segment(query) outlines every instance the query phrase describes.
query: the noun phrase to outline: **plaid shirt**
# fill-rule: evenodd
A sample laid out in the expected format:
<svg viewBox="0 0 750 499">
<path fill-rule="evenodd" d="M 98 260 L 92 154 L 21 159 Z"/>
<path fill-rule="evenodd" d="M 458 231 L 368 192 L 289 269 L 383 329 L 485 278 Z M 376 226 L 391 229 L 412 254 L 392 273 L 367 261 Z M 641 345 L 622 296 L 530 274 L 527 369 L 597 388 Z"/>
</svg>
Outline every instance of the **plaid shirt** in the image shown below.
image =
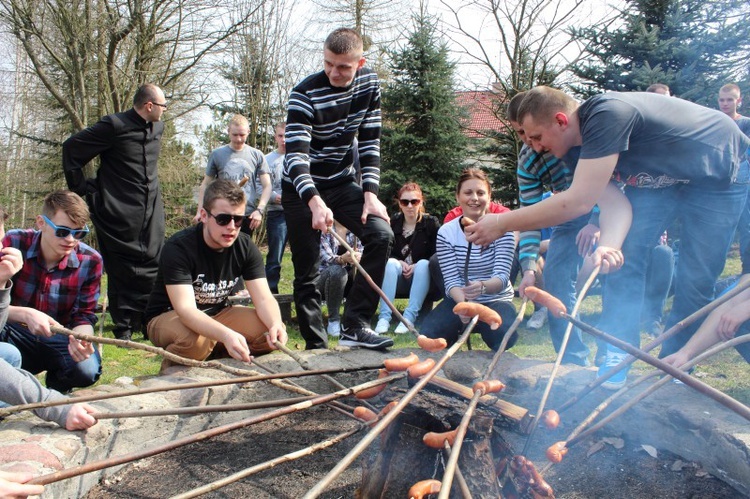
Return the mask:
<svg viewBox="0 0 750 499">
<path fill-rule="evenodd" d="M 41 232 L 33 230 L 10 230 L 2 241 L 3 247 L 12 246 L 20 250 L 24 259 L 23 268 L 12 278 L 13 284 L 11 298 L 11 306 L 30 307 L 45 313 L 67 328 L 73 328 L 80 325 L 95 325 L 97 321 L 95 310 L 99 296 L 102 271 L 102 256 L 89 246 L 81 242 L 71 254 L 66 257 L 52 270 L 47 270 L 40 251 Z"/>
</svg>

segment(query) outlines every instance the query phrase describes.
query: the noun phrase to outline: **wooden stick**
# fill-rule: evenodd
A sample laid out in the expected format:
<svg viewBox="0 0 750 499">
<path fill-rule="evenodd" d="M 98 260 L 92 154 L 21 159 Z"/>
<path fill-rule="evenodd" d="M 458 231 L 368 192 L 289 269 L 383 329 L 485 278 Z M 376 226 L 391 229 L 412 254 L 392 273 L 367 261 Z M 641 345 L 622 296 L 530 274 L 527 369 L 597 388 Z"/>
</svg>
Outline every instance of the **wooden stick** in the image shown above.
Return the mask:
<svg viewBox="0 0 750 499">
<path fill-rule="evenodd" d="M 561 315 L 586 332 L 605 341 L 635 357 L 657 368 L 716 401 L 750 421 L 750 408 L 730 396 L 691 376 L 685 372 L 613 336 L 603 332 L 567 314 Z"/>
<path fill-rule="evenodd" d="M 306 360 L 301 358 L 298 354 L 278 341 L 275 341 L 274 344 L 279 350 L 288 355 L 293 359 L 305 370 L 311 370 L 309 363 Z M 324 374 L 320 376 L 330 383 L 335 389 L 344 389 L 346 387 L 333 377 Z M 361 402 L 370 409 L 376 412 L 378 410 L 365 400 L 361 400 Z"/>
<path fill-rule="evenodd" d="M 450 492 L 454 475 L 457 469 L 458 459 L 469 424 L 480 398 L 484 395 L 484 389 L 477 389 L 475 392 L 467 408 L 457 429 L 456 435 L 449 458 L 444 471 L 441 488 L 437 499 L 449 499 Z"/>
<path fill-rule="evenodd" d="M 329 228 L 329 233 L 333 235 L 342 246 L 351 254 L 354 266 L 361 274 L 366 281 L 390 309 L 395 317 L 406 326 L 409 332 L 413 334 L 415 338 L 419 336 L 419 333 L 414 326 L 402 315 L 380 287 L 375 283 L 371 277 L 365 270 L 356 258 L 354 249 L 338 234 L 331 228 Z"/>
<path fill-rule="evenodd" d="M 366 425 L 361 424 L 350 430 L 341 433 L 331 438 L 300 450 L 287 454 L 253 466 L 246 469 L 200 487 L 172 497 L 171 499 L 187 499 L 196 497 L 214 491 L 257 473 L 284 463 L 289 462 L 307 456 L 336 444 L 355 434 L 363 429 Z"/>
<path fill-rule="evenodd" d="M 468 485 L 460 469 L 461 468 L 456 467 L 455 474 L 460 489 L 464 499 L 472 499 L 472 495 L 468 487 Z M 444 444 L 444 450 L 447 457 L 449 457 L 452 451 L 450 444 L 445 439 Z"/>
<path fill-rule="evenodd" d="M 503 354 L 512 335 L 517 329 L 525 314 L 528 301 L 528 297 L 524 297 L 518 313 L 514 321 L 504 335 L 500 345 L 497 351 L 494 355 L 485 372 L 483 380 L 488 380 L 497 366 L 502 355 Z"/>
<path fill-rule="evenodd" d="M 232 374 L 244 376 L 251 376 L 260 375 L 257 371 L 246 369 L 237 369 L 217 361 L 198 361 L 173 354 L 161 348 L 141 344 L 136 342 L 106 338 L 102 338 L 69 330 L 61 327 L 51 327 L 52 331 L 57 334 L 61 334 L 74 337 L 80 340 L 94 342 L 99 342 L 137 349 L 143 350 L 161 355 L 165 358 L 173 362 L 184 365 L 203 368 L 212 368 Z M 281 381 L 277 379 L 272 379 L 268 381 L 277 387 L 303 395 L 317 395 L 317 394 L 294 383 Z M 336 401 L 333 405 L 338 405 L 342 412 L 348 414 L 351 412 L 351 408 Z M 273 374 L 272 370 L 257 363 L 254 365 Z"/>
<path fill-rule="evenodd" d="M 175 384 L 140 389 L 132 391 L 84 396 L 74 396 L 70 398 L 0 408 L 0 417 L 27 410 L 65 405 L 84 402 L 90 402 L 162 392 L 203 388 L 234 384 L 241 384 L 259 381 L 267 381 L 273 379 L 278 379 L 313 376 L 315 375 L 375 370 L 383 368 L 383 364 L 375 365 L 337 368 L 295 372 L 289 372 L 251 376 L 191 383 Z"/>
<path fill-rule="evenodd" d="M 454 476 L 458 470 L 458 460 L 464 439 L 469 425 L 480 399 L 485 393 L 483 389 L 475 390 L 466 410 L 458 427 L 451 451 L 444 471 L 441 488 L 438 499 L 447 499 L 449 496 Z M 486 370 L 483 380 L 488 380 L 499 361 L 511 336 L 515 331 L 522 320 L 529 299 L 525 297 L 514 321 L 505 333 L 498 349 Z"/>
<path fill-rule="evenodd" d="M 569 446 L 582 440 L 624 413 L 639 402 L 673 379 L 671 375 L 666 375 L 647 389 L 637 395 L 607 416 L 598 423 L 579 435 L 574 435 L 570 440 Z M 680 371 L 685 371 L 691 368 L 700 362 L 728 348 L 750 341 L 750 335 L 745 335 L 719 344 L 712 347 L 690 361 L 679 367 Z M 649 378 L 663 373 L 657 370 L 642 376 L 631 384 L 628 388 L 633 388 L 637 384 Z M 615 398 L 621 391 L 624 393 L 626 386 L 609 398 Z M 590 417 L 583 422 L 590 422 Z M 600 409 L 594 416 L 598 415 L 601 411 Z M 577 430 L 584 424 L 582 423 Z"/>
<path fill-rule="evenodd" d="M 534 433 L 538 426 L 539 420 L 544 410 L 556 376 L 560 366 L 573 328 L 573 324 L 569 322 L 566 328 L 563 339 L 549 378 L 539 404 L 538 409 L 534 417 L 531 421 L 528 433 L 521 455 L 526 455 Z M 596 265 L 579 293 L 571 313 L 572 316 L 576 316 L 582 302 L 591 286 L 599 273 L 600 266 Z"/>
<path fill-rule="evenodd" d="M 392 410 L 370 430 L 366 436 L 321 480 L 309 491 L 305 494 L 304 499 L 312 499 L 318 497 L 332 481 L 342 473 L 372 442 L 398 415 L 403 409 L 443 366 L 464 343 L 477 323 L 478 316 L 475 316 L 467 325 L 464 331 L 455 344 L 450 347 L 443 356 L 428 373 L 421 377 Z"/>
<path fill-rule="evenodd" d="M 686 327 L 692 324 L 744 290 L 750 287 L 750 280 L 744 282 L 740 282 L 737 286 L 720 297 L 706 305 L 676 324 L 649 343 L 644 346 L 643 350 L 647 352 L 652 350 L 662 343 L 680 332 Z M 557 409 L 560 414 L 579 401 L 612 376 L 633 363 L 637 359 L 633 356 L 628 356 L 619 364 L 607 372 L 604 376 L 598 377 L 586 386 L 577 394 L 563 404 Z"/>
<path fill-rule="evenodd" d="M 631 399 L 595 425 L 590 427 L 591 422 L 617 398 L 650 378 L 664 373 L 659 369 L 645 374 L 613 394 L 596 407 L 568 436 L 565 442 L 565 447 L 570 448 L 608 424 L 631 408 L 639 402 L 672 380 L 672 376 L 666 375 L 648 388 Z M 678 368 L 682 370 L 689 369 L 706 359 L 724 350 L 746 342 L 750 342 L 750 335 L 744 335 L 715 345 Z M 551 468 L 555 463 L 549 462 L 539 471 L 543 474 Z"/>
<path fill-rule="evenodd" d="M 314 406 L 330 402 L 382 384 L 391 382 L 404 377 L 406 373 L 397 373 L 384 378 L 367 382 L 347 389 L 324 395 L 319 395 L 309 400 L 301 402 L 246 419 L 199 432 L 193 435 L 186 436 L 161 445 L 119 456 L 109 458 L 52 473 L 34 478 L 27 483 L 45 485 L 95 471 L 149 457 L 192 443 L 201 441 L 238 429 L 289 414 L 295 413 Z"/>
<path fill-rule="evenodd" d="M 185 407 L 149 410 L 144 410 L 113 412 L 94 412 L 89 414 L 98 420 L 107 419 L 112 419 L 161 416 L 174 415 L 192 415 L 208 413 L 241 411 L 268 408 L 281 407 L 313 399 L 313 396 L 302 396 L 292 398 L 240 404 L 228 404 L 210 405 L 194 407 Z"/>
</svg>

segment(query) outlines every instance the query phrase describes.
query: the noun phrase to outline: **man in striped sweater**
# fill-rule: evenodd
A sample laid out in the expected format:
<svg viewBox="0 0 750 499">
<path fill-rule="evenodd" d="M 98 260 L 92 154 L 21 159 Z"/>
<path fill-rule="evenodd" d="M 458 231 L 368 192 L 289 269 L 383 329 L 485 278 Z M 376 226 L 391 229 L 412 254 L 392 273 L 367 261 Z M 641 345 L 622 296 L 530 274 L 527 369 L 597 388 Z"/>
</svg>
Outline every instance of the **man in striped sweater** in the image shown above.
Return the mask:
<svg viewBox="0 0 750 499">
<path fill-rule="evenodd" d="M 301 333 L 308 349 L 327 348 L 327 335 L 323 325 L 320 294 L 314 285 L 319 273 L 320 233 L 331 227 L 334 217 L 362 241 L 364 249 L 360 263 L 376 283 L 381 283 L 393 240 L 386 208 L 377 198 L 379 188 L 380 158 L 379 154 L 381 125 L 379 82 L 376 73 L 364 67 L 363 46 L 360 35 L 351 29 L 340 28 L 330 34 L 324 43 L 324 70 L 309 76 L 293 89 L 289 99 L 286 132 L 286 153 L 282 186 L 282 204 L 286 219 L 295 274 L 294 297 Z M 342 322 L 340 345 L 382 349 L 393 345 L 392 339 L 377 336 L 368 326 L 378 304 L 378 296 L 358 273 L 348 297 Z M 357 183 L 353 158 L 355 137 L 361 165 L 361 186 Z"/>
<path fill-rule="evenodd" d="M 544 281 L 546 290 L 559 299 L 571 310 L 574 302 L 576 273 L 582 258 L 592 250 L 598 236 L 598 210 L 555 226 L 552 230 L 544 270 Z M 542 200 L 545 187 L 556 193 L 570 188 L 573 174 L 563 161 L 548 153 L 539 153 L 530 147 L 523 128 L 518 122 L 517 111 L 526 92 L 521 92 L 512 98 L 508 106 L 508 120 L 524 144 L 519 154 L 517 166 L 517 179 L 519 187 L 519 200 L 522 207 L 534 205 Z M 521 266 L 522 278 L 518 292 L 523 297 L 526 287 L 536 285 L 536 264 L 539 254 L 540 230 L 521 231 L 519 246 L 519 261 Z M 570 337 L 562 362 L 588 366 L 589 349 L 583 341 L 580 330 L 576 327 Z M 559 352 L 567 325 L 567 321 L 549 315 L 549 331 L 555 350 Z"/>
</svg>

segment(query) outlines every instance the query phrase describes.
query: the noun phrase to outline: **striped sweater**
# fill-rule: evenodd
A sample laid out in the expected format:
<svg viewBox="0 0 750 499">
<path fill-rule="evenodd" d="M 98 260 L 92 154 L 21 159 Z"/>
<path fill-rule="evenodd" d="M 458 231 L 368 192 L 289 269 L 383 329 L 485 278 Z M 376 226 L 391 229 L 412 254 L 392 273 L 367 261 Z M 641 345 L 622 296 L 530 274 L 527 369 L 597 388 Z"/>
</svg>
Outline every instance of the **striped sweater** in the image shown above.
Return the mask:
<svg viewBox="0 0 750 499">
<path fill-rule="evenodd" d="M 541 201 L 545 190 L 545 186 L 556 192 L 564 191 L 571 185 L 573 174 L 563 161 L 558 159 L 549 153 L 540 154 L 524 143 L 519 154 L 517 166 L 517 177 L 519 189 L 519 199 L 521 207 L 530 206 Z M 521 231 L 519 246 L 519 260 L 522 271 L 536 270 L 536 261 L 538 257 L 541 238 L 541 230 Z"/>
<path fill-rule="evenodd" d="M 437 241 L 437 254 L 445 285 L 445 293 L 447 297 L 451 288 L 465 286 L 467 282 L 484 281 L 494 277 L 500 278 L 503 284 L 499 293 L 480 295 L 475 301 L 481 303 L 489 303 L 497 301 L 511 301 L 514 295 L 513 288 L 509 280 L 510 271 L 515 253 L 515 237 L 513 232 L 508 232 L 485 248 L 471 244 L 468 266 L 466 264 L 466 257 L 469 244 L 465 237 L 459 217 L 441 226 L 438 232 Z"/>
<path fill-rule="evenodd" d="M 321 71 L 306 78 L 293 89 L 289 99 L 286 132 L 286 154 L 283 179 L 292 183 L 303 201 L 307 202 L 318 193 L 318 188 L 325 189 L 355 178 L 352 144 L 357 137 L 363 190 L 377 194 L 379 189 L 380 171 L 380 144 L 381 124 L 379 80 L 374 72 L 366 67 L 358 70 L 351 86 L 344 88 L 332 87 L 325 73 Z"/>
</svg>

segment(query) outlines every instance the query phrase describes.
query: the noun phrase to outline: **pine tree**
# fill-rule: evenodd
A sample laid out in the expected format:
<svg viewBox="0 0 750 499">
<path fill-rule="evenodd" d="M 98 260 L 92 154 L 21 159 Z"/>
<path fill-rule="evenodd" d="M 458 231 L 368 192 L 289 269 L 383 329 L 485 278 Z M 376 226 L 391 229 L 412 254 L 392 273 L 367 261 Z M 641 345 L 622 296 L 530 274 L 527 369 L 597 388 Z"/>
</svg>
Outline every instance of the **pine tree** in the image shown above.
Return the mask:
<svg viewBox="0 0 750 499">
<path fill-rule="evenodd" d="M 383 86 L 382 110 L 384 119 L 382 145 L 381 200 L 392 199 L 400 186 L 409 181 L 417 181 L 425 194 L 429 211 L 439 217 L 455 205 L 454 187 L 466 155 L 467 140 L 462 132 L 461 121 L 465 113 L 456 103 L 453 80 L 455 64 L 449 60 L 449 51 L 445 42 L 439 41 L 436 31 L 436 22 L 421 10 L 414 18 L 414 29 L 404 47 L 389 54 L 392 79 Z"/>
<path fill-rule="evenodd" d="M 573 36 L 586 45 L 585 55 L 572 71 L 585 82 L 573 89 L 586 96 L 606 90 L 623 91 L 645 90 L 650 84 L 658 82 L 669 85 L 674 95 L 705 104 L 714 104 L 718 88 L 725 83 L 738 80 L 747 75 L 748 67 L 747 57 L 750 46 L 750 25 L 746 21 L 750 6 L 746 0 L 718 0 L 711 2 L 700 0 L 629 0 L 622 10 L 621 23 L 611 26 L 597 26 L 571 30 Z"/>
</svg>

